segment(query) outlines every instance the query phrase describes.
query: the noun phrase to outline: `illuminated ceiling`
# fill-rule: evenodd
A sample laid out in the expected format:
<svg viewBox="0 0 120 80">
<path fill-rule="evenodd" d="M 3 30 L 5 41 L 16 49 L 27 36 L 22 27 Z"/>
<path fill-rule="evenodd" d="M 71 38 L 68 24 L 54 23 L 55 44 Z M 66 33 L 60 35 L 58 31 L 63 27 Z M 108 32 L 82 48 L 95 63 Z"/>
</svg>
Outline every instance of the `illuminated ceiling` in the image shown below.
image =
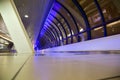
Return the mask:
<svg viewBox="0 0 120 80">
<path fill-rule="evenodd" d="M 50 7 L 51 7 L 51 5 L 53 2 L 53 0 L 14 0 L 15 4 L 17 8 L 21 18 L 26 29 L 30 38 L 32 41 L 37 38 L 38 33 L 39 35 L 40 26 L 41 26 L 43 22 L 46 17 Z M 27 16 L 29 17 L 24 17 Z"/>
</svg>

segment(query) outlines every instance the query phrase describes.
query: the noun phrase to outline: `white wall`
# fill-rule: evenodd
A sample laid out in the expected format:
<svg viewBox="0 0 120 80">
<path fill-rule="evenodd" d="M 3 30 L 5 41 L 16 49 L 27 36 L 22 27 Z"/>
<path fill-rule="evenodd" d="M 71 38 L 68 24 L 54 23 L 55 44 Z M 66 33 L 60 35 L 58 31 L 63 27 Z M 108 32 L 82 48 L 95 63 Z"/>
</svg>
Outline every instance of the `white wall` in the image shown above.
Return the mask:
<svg viewBox="0 0 120 80">
<path fill-rule="evenodd" d="M 32 45 L 28 36 L 20 18 L 13 2 L 11 1 L 13 0 L 0 0 L 0 13 L 6 25 L 8 31 L 11 37 L 16 49 L 18 53 L 32 53 L 34 52 L 33 49 Z"/>
<path fill-rule="evenodd" d="M 101 51 L 110 50 L 120 50 L 120 34 L 116 35 L 100 38 L 91 40 L 77 43 L 67 45 L 53 48 L 45 49 L 45 51 L 96 51 L 103 50 Z"/>
</svg>

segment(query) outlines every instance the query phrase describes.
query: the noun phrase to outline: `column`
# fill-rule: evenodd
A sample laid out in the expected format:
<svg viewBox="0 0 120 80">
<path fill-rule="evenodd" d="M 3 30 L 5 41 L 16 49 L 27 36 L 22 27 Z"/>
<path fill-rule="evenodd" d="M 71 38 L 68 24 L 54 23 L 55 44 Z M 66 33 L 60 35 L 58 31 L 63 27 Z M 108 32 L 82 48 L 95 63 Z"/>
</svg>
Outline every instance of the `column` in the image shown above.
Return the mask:
<svg viewBox="0 0 120 80">
<path fill-rule="evenodd" d="M 33 49 L 32 44 L 29 38 L 22 22 L 19 15 L 18 14 L 17 10 L 14 4 L 13 0 L 0 0 L 0 13 L 6 25 L 8 31 L 11 37 L 17 51 L 17 53 L 33 53 L 34 51 Z"/>
</svg>

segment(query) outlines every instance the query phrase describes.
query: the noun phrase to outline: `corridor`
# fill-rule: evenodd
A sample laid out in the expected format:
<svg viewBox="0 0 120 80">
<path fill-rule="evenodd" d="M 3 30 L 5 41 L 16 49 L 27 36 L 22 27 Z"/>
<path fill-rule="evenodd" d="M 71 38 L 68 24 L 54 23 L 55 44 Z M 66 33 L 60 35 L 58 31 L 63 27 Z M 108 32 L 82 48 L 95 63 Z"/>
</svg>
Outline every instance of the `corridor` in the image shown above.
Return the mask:
<svg viewBox="0 0 120 80">
<path fill-rule="evenodd" d="M 120 0 L 0 0 L 0 80 L 120 80 Z"/>
</svg>

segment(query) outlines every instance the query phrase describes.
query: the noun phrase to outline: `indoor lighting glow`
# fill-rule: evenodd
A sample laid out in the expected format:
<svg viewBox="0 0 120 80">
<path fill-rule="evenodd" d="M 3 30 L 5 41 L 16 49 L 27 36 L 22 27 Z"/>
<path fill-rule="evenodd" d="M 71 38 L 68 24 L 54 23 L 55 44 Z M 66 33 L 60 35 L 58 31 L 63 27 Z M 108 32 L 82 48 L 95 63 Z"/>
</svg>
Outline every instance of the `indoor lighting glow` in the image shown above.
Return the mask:
<svg viewBox="0 0 120 80">
<path fill-rule="evenodd" d="M 73 36 L 74 34 L 73 29 L 72 31 Z"/>
<path fill-rule="evenodd" d="M 62 40 L 62 37 L 60 35 L 60 40 Z"/>
<path fill-rule="evenodd" d="M 102 29 L 102 27 L 99 27 L 94 29 L 96 31 L 100 29 Z"/>
<path fill-rule="evenodd" d="M 71 36 L 70 32 L 67 36 L 69 36 L 67 37 Z"/>
<path fill-rule="evenodd" d="M 112 26 L 116 24 L 120 23 L 120 19 L 119 21 L 116 21 L 109 24 L 106 26 Z"/>
<path fill-rule="evenodd" d="M 26 18 L 30 17 L 28 15 L 24 15 L 25 19 Z"/>
<path fill-rule="evenodd" d="M 81 33 L 83 30 L 83 28 L 81 28 L 80 31 Z"/>
</svg>

